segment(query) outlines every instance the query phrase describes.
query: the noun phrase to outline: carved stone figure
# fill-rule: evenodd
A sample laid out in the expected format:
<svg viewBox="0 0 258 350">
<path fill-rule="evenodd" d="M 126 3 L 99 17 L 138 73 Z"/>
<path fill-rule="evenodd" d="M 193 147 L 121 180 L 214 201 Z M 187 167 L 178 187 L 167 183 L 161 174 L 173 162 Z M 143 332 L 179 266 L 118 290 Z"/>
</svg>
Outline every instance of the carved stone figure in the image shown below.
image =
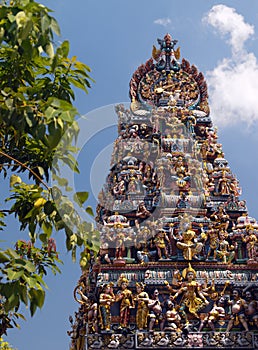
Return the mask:
<svg viewBox="0 0 258 350">
<path fill-rule="evenodd" d="M 182 298 L 180 304 L 180 311 L 181 315 L 186 322 L 188 322 L 188 318 L 187 313 L 188 312 L 198 319 L 199 317 L 197 312 L 210 303 L 205 297 L 202 291 L 201 285 L 195 281 L 196 276 L 196 272 L 191 266 L 189 262 L 189 267 L 183 270 L 182 275 L 185 280 L 179 290 L 173 295 L 173 300 L 176 300 L 178 296 L 182 294 Z"/>
<path fill-rule="evenodd" d="M 111 329 L 111 314 L 110 309 L 111 305 L 115 302 L 115 296 L 113 290 L 113 284 L 110 283 L 106 284 L 102 287 L 102 292 L 100 293 L 99 300 L 99 313 L 100 319 L 101 329 L 105 331 L 110 331 Z"/>
<path fill-rule="evenodd" d="M 149 302 L 149 297 L 148 293 L 144 291 L 144 287 L 145 287 L 143 283 L 136 283 L 136 290 L 137 294 L 136 295 L 135 300 L 137 303 L 136 322 L 138 329 L 141 330 L 146 329 L 149 312 L 148 304 Z"/>
<path fill-rule="evenodd" d="M 120 287 L 119 291 L 117 292 L 115 300 L 120 303 L 120 318 L 119 325 L 120 323 L 120 328 L 125 328 L 129 325 L 130 311 L 131 308 L 134 308 L 134 302 L 132 294 L 132 291 L 128 289 L 129 280 L 124 277 L 125 276 L 120 276 L 120 277 L 118 281 L 118 287 Z"/>
</svg>

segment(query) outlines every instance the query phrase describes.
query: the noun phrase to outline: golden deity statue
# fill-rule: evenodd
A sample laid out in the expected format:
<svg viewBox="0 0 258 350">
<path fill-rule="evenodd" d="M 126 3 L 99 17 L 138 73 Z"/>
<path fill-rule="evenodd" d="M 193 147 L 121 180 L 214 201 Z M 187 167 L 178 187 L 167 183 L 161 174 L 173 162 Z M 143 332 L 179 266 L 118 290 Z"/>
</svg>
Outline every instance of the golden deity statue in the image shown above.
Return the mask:
<svg viewBox="0 0 258 350">
<path fill-rule="evenodd" d="M 148 293 L 143 290 L 145 286 L 142 282 L 138 283 L 137 281 L 136 286 L 136 291 L 137 293 L 135 298 L 134 299 L 137 303 L 136 322 L 138 329 L 141 330 L 145 329 L 147 327 L 147 323 L 149 312 L 148 304 L 149 302 L 149 297 Z"/>
</svg>

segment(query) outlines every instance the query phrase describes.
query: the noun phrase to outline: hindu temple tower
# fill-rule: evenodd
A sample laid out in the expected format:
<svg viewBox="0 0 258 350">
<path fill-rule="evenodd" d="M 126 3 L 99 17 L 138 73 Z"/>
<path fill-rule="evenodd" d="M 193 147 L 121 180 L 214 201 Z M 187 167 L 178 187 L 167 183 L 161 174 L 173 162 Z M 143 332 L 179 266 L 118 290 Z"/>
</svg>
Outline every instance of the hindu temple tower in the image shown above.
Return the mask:
<svg viewBox="0 0 258 350">
<path fill-rule="evenodd" d="M 210 115 L 207 87 L 204 75 L 185 59 L 180 60 L 180 50 L 175 39 L 168 34 L 162 39 L 158 39 L 158 48 L 153 47 L 152 58 L 137 68 L 130 82 L 130 109 L 121 104 L 116 106 L 118 121 L 118 136 L 114 143 L 109 172 L 99 196 L 96 218 L 96 224 L 101 236 L 100 252 L 92 261 L 89 271 L 83 273 L 74 292 L 75 299 L 81 304 L 79 310 L 71 320 L 71 350 L 98 349 L 178 349 L 188 347 L 209 349 L 218 348 L 258 348 L 258 225 L 255 219 L 249 216 L 245 201 L 241 197 L 241 188 L 224 155 L 222 146 L 218 141 L 217 129 L 213 125 Z"/>
</svg>

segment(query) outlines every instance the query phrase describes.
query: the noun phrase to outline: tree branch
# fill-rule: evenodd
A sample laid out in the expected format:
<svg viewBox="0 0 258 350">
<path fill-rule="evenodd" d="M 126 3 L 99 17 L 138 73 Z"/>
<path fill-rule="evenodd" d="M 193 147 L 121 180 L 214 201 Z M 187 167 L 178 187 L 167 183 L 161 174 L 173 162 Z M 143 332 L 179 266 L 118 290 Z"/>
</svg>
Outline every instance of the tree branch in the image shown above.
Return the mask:
<svg viewBox="0 0 258 350">
<path fill-rule="evenodd" d="M 1 154 L 6 157 L 12 160 L 18 164 L 26 169 L 37 178 L 42 185 L 46 187 L 49 192 L 50 192 L 50 187 L 48 187 L 48 186 L 35 172 L 26 165 L 18 160 L 7 154 L 1 150 L 0 149 L 0 154 Z"/>
</svg>

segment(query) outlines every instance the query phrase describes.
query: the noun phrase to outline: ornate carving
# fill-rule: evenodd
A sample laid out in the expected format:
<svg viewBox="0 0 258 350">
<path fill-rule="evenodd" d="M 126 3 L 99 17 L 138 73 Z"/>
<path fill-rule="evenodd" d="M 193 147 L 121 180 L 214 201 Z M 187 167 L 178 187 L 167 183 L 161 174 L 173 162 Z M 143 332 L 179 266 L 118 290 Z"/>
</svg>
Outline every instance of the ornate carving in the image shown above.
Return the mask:
<svg viewBox="0 0 258 350">
<path fill-rule="evenodd" d="M 231 171 L 218 139 L 217 130 L 212 124 L 209 114 L 207 87 L 203 74 L 185 59 L 180 62 L 179 49 L 175 49 L 177 41 L 168 34 L 162 39 L 158 39 L 159 49 L 153 48 L 153 57 L 135 71 L 130 82 L 131 105 L 129 110 L 120 104 L 115 108 L 118 115 L 118 137 L 114 144 L 110 170 L 106 183 L 100 193 L 96 216 L 97 228 L 100 232 L 100 250 L 86 277 L 80 280 L 74 292 L 75 298 L 80 305 L 79 311 L 70 319 L 72 330 L 68 332 L 72 339 L 71 350 L 83 350 L 86 340 L 88 349 L 140 349 L 200 347 L 205 348 L 258 348 L 258 225 L 255 219 L 248 215 L 245 201 L 240 199 L 241 191 L 237 178 Z"/>
</svg>

